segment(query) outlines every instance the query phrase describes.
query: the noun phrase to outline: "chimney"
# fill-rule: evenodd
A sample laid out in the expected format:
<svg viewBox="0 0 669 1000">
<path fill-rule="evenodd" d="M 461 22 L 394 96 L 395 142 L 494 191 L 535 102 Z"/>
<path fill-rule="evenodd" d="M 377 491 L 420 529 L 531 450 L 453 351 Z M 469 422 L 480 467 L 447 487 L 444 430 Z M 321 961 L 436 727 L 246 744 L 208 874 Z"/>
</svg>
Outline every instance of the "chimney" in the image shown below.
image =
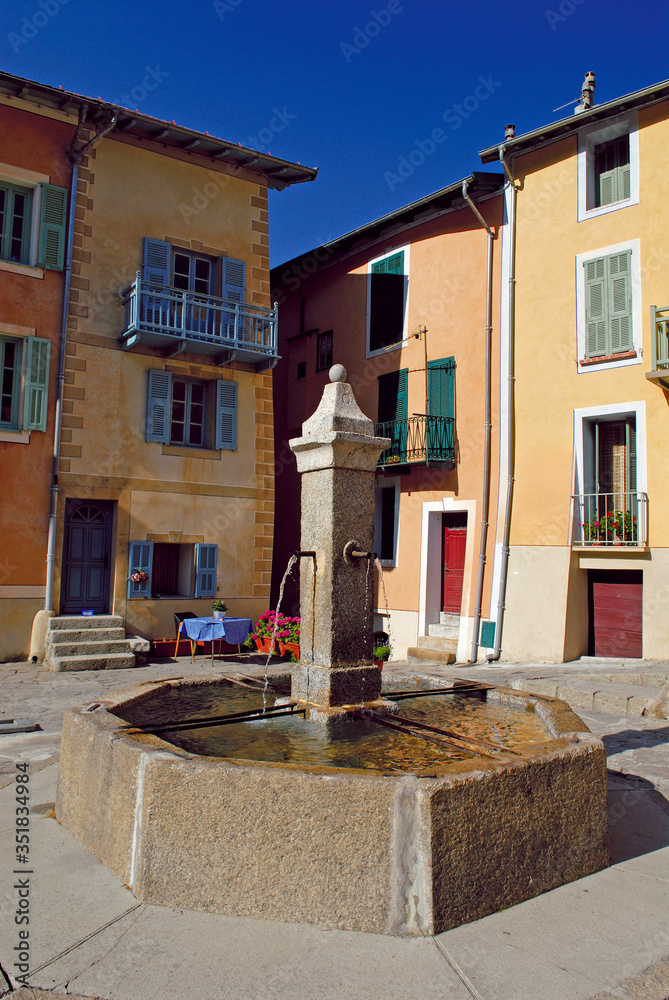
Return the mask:
<svg viewBox="0 0 669 1000">
<path fill-rule="evenodd" d="M 595 74 L 591 71 L 586 72 L 582 88 L 580 101 L 574 110 L 575 115 L 581 113 L 594 107 Z"/>
<path fill-rule="evenodd" d="M 515 124 L 506 124 L 504 132 L 504 137 L 505 141 L 513 139 L 516 135 L 515 128 Z"/>
</svg>

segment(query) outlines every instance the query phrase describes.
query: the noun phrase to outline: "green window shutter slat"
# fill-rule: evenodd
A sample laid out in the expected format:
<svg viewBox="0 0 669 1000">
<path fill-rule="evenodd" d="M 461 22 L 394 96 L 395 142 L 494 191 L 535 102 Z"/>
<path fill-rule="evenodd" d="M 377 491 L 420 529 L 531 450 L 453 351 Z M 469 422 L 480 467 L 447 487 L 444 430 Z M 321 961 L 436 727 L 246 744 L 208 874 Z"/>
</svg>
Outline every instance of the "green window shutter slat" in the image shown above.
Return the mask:
<svg viewBox="0 0 669 1000">
<path fill-rule="evenodd" d="M 149 370 L 148 379 L 146 434 L 146 440 L 164 443 L 169 443 L 169 432 L 171 397 L 172 373 L 160 370 Z"/>
<path fill-rule="evenodd" d="M 128 598 L 135 597 L 149 597 L 151 593 L 151 582 L 153 547 L 153 541 L 130 541 L 129 547 L 128 592 Z M 135 570 L 140 570 L 148 574 L 148 580 L 143 582 L 133 582 L 131 576 Z"/>
<path fill-rule="evenodd" d="M 606 258 L 598 258 L 584 263 L 585 277 L 586 307 L 586 357 L 600 356 L 607 353 L 606 333 L 607 329 Z"/>
<path fill-rule="evenodd" d="M 37 263 L 46 269 L 63 270 L 64 262 L 66 235 L 66 224 L 68 193 L 67 189 L 44 183 L 40 185 L 41 191 L 41 203 L 38 254 Z"/>
<path fill-rule="evenodd" d="M 628 432 L 628 487 L 630 492 L 636 492 L 637 488 L 637 463 L 636 440 L 636 432 L 635 419 L 633 418 L 628 420 L 627 424 Z"/>
<path fill-rule="evenodd" d="M 629 199 L 631 195 L 630 168 L 629 164 L 620 167 L 619 178 L 619 199 Z"/>
<path fill-rule="evenodd" d="M 604 206 L 612 203 L 618 200 L 617 195 L 616 170 L 611 170 L 602 173 L 599 179 L 600 201 L 600 206 Z"/>
<path fill-rule="evenodd" d="M 238 388 L 237 383 L 229 380 L 217 380 L 216 387 L 216 424 L 215 445 L 216 449 L 236 450 L 237 446 L 238 400 Z"/>
<path fill-rule="evenodd" d="M 23 427 L 27 430 L 45 431 L 47 418 L 49 363 L 50 359 L 50 341 L 41 338 L 29 337 L 25 340 L 27 353 Z"/>
<path fill-rule="evenodd" d="M 454 357 L 450 357 L 428 362 L 428 411 L 430 415 L 437 416 L 454 417 L 454 395 L 455 361 Z"/>
<path fill-rule="evenodd" d="M 171 284 L 170 268 L 171 258 L 171 245 L 167 242 L 149 238 L 144 238 L 143 247 L 143 257 L 142 280 L 153 285 L 167 286 Z"/>
<path fill-rule="evenodd" d="M 610 332 L 611 354 L 631 349 L 632 344 L 631 287 L 630 276 L 631 250 L 623 253 L 611 255 L 608 259 L 609 271 L 609 300 Z"/>
<path fill-rule="evenodd" d="M 245 261 L 231 258 L 222 258 L 222 297 L 235 302 L 245 302 Z"/>
<path fill-rule="evenodd" d="M 196 598 L 207 597 L 215 597 L 217 584 L 217 557 L 218 549 L 217 545 L 198 543 L 196 547 Z"/>
</svg>

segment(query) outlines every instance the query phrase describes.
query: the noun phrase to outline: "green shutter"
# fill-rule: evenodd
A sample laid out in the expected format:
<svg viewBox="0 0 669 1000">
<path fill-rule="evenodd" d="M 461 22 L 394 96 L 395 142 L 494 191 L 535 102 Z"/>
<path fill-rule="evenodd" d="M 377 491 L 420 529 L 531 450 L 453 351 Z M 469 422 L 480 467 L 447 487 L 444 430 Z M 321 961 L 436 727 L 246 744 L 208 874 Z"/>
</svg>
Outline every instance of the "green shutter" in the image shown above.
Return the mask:
<svg viewBox="0 0 669 1000">
<path fill-rule="evenodd" d="M 27 430 L 45 431 L 47 418 L 49 363 L 51 345 L 49 340 L 29 336 L 25 341 L 27 354 L 26 363 L 26 379 L 25 386 L 23 428 Z"/>
<path fill-rule="evenodd" d="M 606 304 L 607 300 L 606 287 L 606 258 L 597 258 L 584 263 L 585 275 L 586 315 L 586 357 L 593 357 L 607 354 L 607 315 Z"/>
<path fill-rule="evenodd" d="M 40 185 L 41 191 L 41 209 L 38 254 L 38 264 L 46 269 L 63 270 L 65 251 L 67 206 L 68 194 L 67 189 L 44 183 Z"/>
<path fill-rule="evenodd" d="M 237 450 L 237 411 L 238 403 L 237 382 L 221 379 L 216 382 L 216 414 L 215 449 Z"/>
<path fill-rule="evenodd" d="M 637 492 L 637 461 L 636 438 L 636 422 L 635 418 L 628 418 L 627 423 L 627 447 L 628 469 L 628 483 L 627 487 L 630 492 Z"/>
<path fill-rule="evenodd" d="M 428 413 L 433 416 L 454 417 L 454 393 L 455 361 L 454 356 L 428 362 Z"/>
<path fill-rule="evenodd" d="M 196 583 L 195 598 L 214 597 L 216 593 L 217 583 L 217 555 L 218 549 L 217 545 L 198 543 L 196 547 Z"/>
<path fill-rule="evenodd" d="M 631 250 L 626 252 L 609 256 L 607 260 L 609 275 L 609 286 L 608 307 L 610 331 L 610 353 L 617 353 L 632 349 L 631 275 Z"/>
<path fill-rule="evenodd" d="M 159 370 L 149 370 L 148 379 L 146 434 L 146 440 L 164 443 L 169 443 L 169 434 L 172 376 L 170 372 Z"/>
<path fill-rule="evenodd" d="M 399 253 L 390 256 L 378 261 L 372 265 L 372 274 L 395 274 L 404 275 L 404 254 L 401 250 Z"/>
<path fill-rule="evenodd" d="M 151 581 L 153 546 L 153 541 L 130 541 L 129 548 L 128 591 L 128 598 L 137 597 L 149 597 L 151 593 Z M 149 579 L 144 582 L 133 582 L 131 576 L 135 570 L 140 570 L 148 574 Z"/>
</svg>

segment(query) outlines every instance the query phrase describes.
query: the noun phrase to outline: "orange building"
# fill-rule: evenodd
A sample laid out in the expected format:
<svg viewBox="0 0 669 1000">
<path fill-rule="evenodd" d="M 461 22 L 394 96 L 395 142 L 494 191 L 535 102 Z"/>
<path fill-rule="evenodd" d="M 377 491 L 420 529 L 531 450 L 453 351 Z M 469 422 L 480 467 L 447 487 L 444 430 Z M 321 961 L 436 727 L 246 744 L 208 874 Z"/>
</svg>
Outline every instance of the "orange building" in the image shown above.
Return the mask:
<svg viewBox="0 0 669 1000">
<path fill-rule="evenodd" d="M 481 621 L 488 618 L 495 519 L 487 504 L 497 491 L 498 421 L 490 416 L 498 413 L 498 314 L 500 271 L 497 233 L 502 221 L 502 175 L 478 173 L 272 270 L 272 297 L 280 303 L 280 360 L 275 371 L 275 436 L 276 524 L 273 576 L 274 598 L 290 554 L 299 547 L 299 483 L 288 441 L 300 435 L 302 422 L 316 409 L 332 363 L 343 363 L 361 409 L 376 423 L 377 433 L 391 439 L 391 447 L 380 457 L 376 483 L 376 550 L 382 564 L 387 600 L 377 591 L 376 629 L 390 633 L 395 658 L 407 655 L 465 659 L 477 655 Z M 286 583 L 286 607 L 297 608 L 297 584 L 291 577 Z"/>
</svg>

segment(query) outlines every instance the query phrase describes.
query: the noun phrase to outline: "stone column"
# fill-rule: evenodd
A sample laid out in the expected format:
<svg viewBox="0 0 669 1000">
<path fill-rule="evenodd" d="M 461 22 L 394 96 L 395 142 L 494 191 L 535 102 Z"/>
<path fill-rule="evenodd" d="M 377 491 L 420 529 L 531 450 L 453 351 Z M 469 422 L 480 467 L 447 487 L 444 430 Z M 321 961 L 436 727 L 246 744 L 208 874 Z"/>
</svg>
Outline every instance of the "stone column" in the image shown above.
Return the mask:
<svg viewBox="0 0 669 1000">
<path fill-rule="evenodd" d="M 315 558 L 302 557 L 300 570 L 301 608 L 300 664 L 293 670 L 292 697 L 323 707 L 359 704 L 379 698 L 382 671 L 372 666 L 374 568 L 369 558 L 352 556 L 352 551 L 372 553 L 374 535 L 374 476 L 379 456 L 391 441 L 375 437 L 373 423 L 359 409 L 342 365 L 335 365 L 330 371 L 331 384 L 326 385 L 317 411 L 302 426 L 302 437 L 290 441 L 302 479 L 301 520 L 301 550 L 315 552 Z"/>
</svg>

